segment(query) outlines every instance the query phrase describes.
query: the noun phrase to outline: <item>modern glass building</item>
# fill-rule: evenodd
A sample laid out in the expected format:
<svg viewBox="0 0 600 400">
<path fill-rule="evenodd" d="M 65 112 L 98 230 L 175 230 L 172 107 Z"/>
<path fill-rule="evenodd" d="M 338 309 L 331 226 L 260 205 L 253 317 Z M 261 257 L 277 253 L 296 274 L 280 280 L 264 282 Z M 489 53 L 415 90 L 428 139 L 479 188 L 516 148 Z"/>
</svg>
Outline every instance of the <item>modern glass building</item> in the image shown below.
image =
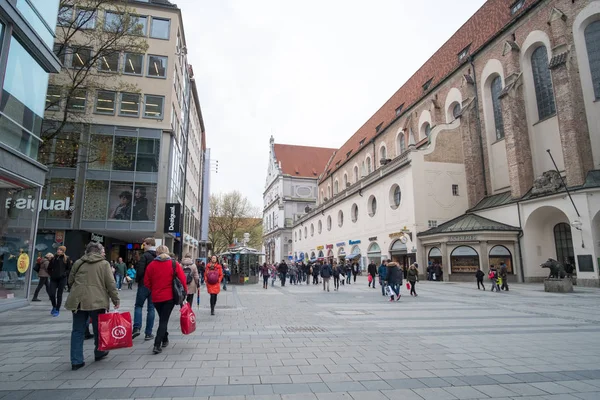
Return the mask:
<svg viewBox="0 0 600 400">
<path fill-rule="evenodd" d="M 35 251 L 34 247 L 41 193 L 47 169 L 36 160 L 41 143 L 40 134 L 44 112 L 49 73 L 58 72 L 62 66 L 52 51 L 52 47 L 60 0 L 0 0 L 0 82 L 2 89 L 0 96 L 0 311 L 25 305 L 28 297 Z"/>
</svg>

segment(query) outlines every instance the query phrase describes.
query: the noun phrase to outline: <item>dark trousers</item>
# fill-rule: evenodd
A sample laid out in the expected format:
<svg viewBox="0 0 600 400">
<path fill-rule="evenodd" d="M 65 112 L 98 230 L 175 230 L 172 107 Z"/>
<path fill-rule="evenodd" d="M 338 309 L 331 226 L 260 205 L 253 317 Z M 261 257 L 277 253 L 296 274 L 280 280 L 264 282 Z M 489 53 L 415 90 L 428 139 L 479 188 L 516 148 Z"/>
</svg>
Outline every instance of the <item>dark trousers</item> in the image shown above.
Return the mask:
<svg viewBox="0 0 600 400">
<path fill-rule="evenodd" d="M 71 348 L 70 353 L 71 363 L 74 365 L 79 365 L 84 363 L 84 356 L 83 347 L 85 334 L 88 329 L 89 320 L 91 319 L 94 335 L 94 353 L 96 357 L 105 353 L 98 350 L 98 315 L 103 314 L 105 310 L 80 311 L 82 310 L 73 313 L 73 318 L 71 338 Z"/>
<path fill-rule="evenodd" d="M 210 294 L 210 304 L 211 312 L 215 312 L 214 311 L 217 301 L 217 294 Z"/>
<path fill-rule="evenodd" d="M 346 283 L 351 284 L 351 278 L 352 276 L 351 272 L 347 272 L 346 277 Z"/>
<path fill-rule="evenodd" d="M 507 276 L 502 276 L 502 284 L 501 289 L 504 290 L 508 291 L 509 290 L 507 282 Z"/>
<path fill-rule="evenodd" d="M 376 286 L 376 279 L 375 275 L 371 275 L 372 279 L 373 280 L 369 283 L 369 287 L 371 287 L 371 283 L 373 288 L 377 287 Z"/>
<path fill-rule="evenodd" d="M 159 317 L 159 324 L 155 338 L 154 346 L 161 346 L 162 342 L 168 338 L 168 331 L 167 331 L 169 319 L 174 307 L 174 303 L 172 299 L 164 302 L 154 303 L 155 308 Z"/>
<path fill-rule="evenodd" d="M 285 273 L 280 273 L 281 286 L 285 286 L 287 274 Z"/>
<path fill-rule="evenodd" d="M 314 285 L 318 284 L 318 275 L 313 275 L 313 283 Z"/>
<path fill-rule="evenodd" d="M 37 299 L 38 297 L 38 295 L 42 287 L 45 287 L 46 291 L 46 293 L 50 296 L 49 286 L 48 281 L 48 277 L 41 277 L 40 276 L 38 285 L 34 293 L 33 299 Z"/>
<path fill-rule="evenodd" d="M 356 282 L 356 278 L 358 274 L 358 272 L 353 272 L 353 281 Z"/>
<path fill-rule="evenodd" d="M 335 289 L 339 289 L 340 283 L 340 277 L 338 276 L 334 276 L 334 287 Z"/>
<path fill-rule="evenodd" d="M 66 285 L 67 280 L 66 276 L 58 279 L 52 278 L 50 279 L 49 290 L 49 295 L 53 308 L 59 310 L 62 304 L 62 297 L 64 289 Z"/>
<path fill-rule="evenodd" d="M 264 288 L 268 288 L 268 285 L 269 275 L 263 275 L 263 286 Z"/>
<path fill-rule="evenodd" d="M 478 291 L 480 288 L 480 284 L 484 291 L 485 289 L 485 285 L 484 287 L 483 279 L 477 279 L 477 281 Z"/>
<path fill-rule="evenodd" d="M 194 294 L 192 293 L 193 294 L 188 294 L 186 295 L 186 299 L 187 303 L 188 303 L 192 304 L 193 302 Z"/>
<path fill-rule="evenodd" d="M 415 288 L 416 284 L 416 280 L 415 282 L 410 282 L 411 289 L 410 291 L 411 295 L 417 295 Z"/>
</svg>

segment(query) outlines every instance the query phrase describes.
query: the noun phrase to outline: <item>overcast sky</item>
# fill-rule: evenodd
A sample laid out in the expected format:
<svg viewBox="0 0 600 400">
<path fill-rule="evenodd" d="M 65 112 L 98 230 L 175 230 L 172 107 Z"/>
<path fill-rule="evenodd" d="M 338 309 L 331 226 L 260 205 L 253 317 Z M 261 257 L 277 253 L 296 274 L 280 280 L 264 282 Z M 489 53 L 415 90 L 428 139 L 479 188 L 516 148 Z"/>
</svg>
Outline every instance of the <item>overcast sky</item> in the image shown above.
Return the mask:
<svg viewBox="0 0 600 400">
<path fill-rule="evenodd" d="M 301 2 L 285 0 L 172 0 L 182 9 L 189 59 L 194 68 L 206 128 L 207 144 L 219 165 L 218 174 L 211 173 L 211 192 L 225 192 L 238 189 L 262 209 L 262 194 L 265 187 L 270 135 L 279 143 L 339 148 L 396 91 L 486 0 L 422 0 L 418 1 L 400 0 L 306 0 Z"/>
</svg>

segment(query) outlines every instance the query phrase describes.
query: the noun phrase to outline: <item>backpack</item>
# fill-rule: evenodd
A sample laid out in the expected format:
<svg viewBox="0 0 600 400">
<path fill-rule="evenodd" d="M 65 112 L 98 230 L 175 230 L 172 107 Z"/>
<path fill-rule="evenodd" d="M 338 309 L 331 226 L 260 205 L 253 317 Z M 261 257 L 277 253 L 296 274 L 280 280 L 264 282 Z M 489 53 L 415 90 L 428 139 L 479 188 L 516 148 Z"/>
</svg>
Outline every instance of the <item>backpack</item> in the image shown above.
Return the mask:
<svg viewBox="0 0 600 400">
<path fill-rule="evenodd" d="M 186 277 L 186 284 L 189 285 L 192 283 L 193 279 L 193 275 L 192 270 L 190 267 L 187 266 L 183 268 L 183 271 Z"/>
<path fill-rule="evenodd" d="M 172 260 L 173 274 L 172 288 L 173 294 L 173 300 L 176 305 L 182 305 L 186 298 L 187 294 L 182 283 L 179 279 L 176 272 L 176 264 L 175 260 Z"/>
<path fill-rule="evenodd" d="M 496 277 L 496 275 L 494 271 L 490 271 L 488 275 L 488 278 L 491 279 L 495 279 Z"/>
<path fill-rule="evenodd" d="M 217 269 L 215 268 L 217 267 L 210 267 L 207 273 L 207 283 L 212 285 L 220 283 L 219 282 L 219 274 Z"/>
</svg>

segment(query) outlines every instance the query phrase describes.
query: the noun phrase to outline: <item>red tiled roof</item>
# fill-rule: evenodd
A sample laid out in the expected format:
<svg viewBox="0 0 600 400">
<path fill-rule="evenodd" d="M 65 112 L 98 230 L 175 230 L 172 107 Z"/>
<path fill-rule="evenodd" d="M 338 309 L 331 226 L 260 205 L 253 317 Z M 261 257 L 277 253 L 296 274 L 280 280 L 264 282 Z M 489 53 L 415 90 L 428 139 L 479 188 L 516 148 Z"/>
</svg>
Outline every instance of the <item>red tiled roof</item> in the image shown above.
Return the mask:
<svg viewBox="0 0 600 400">
<path fill-rule="evenodd" d="M 369 119 L 339 150 L 329 165 L 334 167 L 328 172 L 332 173 L 339 168 L 336 164 L 340 161 L 341 167 L 346 159 L 346 153 L 358 150 L 360 141 L 366 138 L 364 146 L 377 135 L 376 128 L 379 124 L 383 124 L 380 133 L 397 118 L 395 109 L 404 104 L 402 115 L 425 95 L 430 93 L 433 88 L 459 67 L 469 61 L 467 56 L 460 63 L 457 55 L 469 45 L 469 55 L 475 53 L 506 26 L 530 7 L 542 0 L 526 0 L 524 5 L 515 15 L 511 15 L 510 7 L 514 4 L 515 0 L 488 0 L 441 48 L 437 50 L 425 64 Z M 424 91 L 423 86 L 431 79 L 428 90 Z M 326 178 L 330 174 L 323 174 L 321 179 Z"/>
<path fill-rule="evenodd" d="M 282 173 L 293 176 L 317 178 L 324 168 L 334 153 L 336 149 L 303 146 L 282 144 L 274 144 L 275 157 L 281 164 Z"/>
</svg>

